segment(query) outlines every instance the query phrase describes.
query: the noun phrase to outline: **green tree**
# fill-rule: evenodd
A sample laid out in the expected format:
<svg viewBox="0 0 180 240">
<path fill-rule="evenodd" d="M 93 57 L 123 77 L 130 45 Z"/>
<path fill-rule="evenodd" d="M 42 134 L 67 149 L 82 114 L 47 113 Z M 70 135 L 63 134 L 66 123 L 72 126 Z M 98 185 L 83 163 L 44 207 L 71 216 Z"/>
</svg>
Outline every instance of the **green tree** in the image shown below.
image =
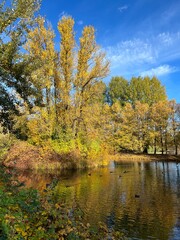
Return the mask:
<svg viewBox="0 0 180 240">
<path fill-rule="evenodd" d="M 150 107 L 153 104 L 158 102 L 159 101 L 163 101 L 167 99 L 167 98 L 164 86 L 163 87 L 161 83 L 156 77 L 150 78 L 148 76 L 143 78 L 139 77 L 138 78 L 134 77 L 131 80 L 129 86 L 129 98 L 130 102 L 134 105 L 136 101 L 139 101 L 143 103 L 147 103 Z"/>
<path fill-rule="evenodd" d="M 109 84 L 109 91 L 110 103 L 112 104 L 116 102 L 118 100 L 123 107 L 125 103 L 128 102 L 129 98 L 129 93 L 128 95 L 129 88 L 129 84 L 127 80 L 122 77 L 117 77 L 119 76 L 112 78 Z"/>
</svg>

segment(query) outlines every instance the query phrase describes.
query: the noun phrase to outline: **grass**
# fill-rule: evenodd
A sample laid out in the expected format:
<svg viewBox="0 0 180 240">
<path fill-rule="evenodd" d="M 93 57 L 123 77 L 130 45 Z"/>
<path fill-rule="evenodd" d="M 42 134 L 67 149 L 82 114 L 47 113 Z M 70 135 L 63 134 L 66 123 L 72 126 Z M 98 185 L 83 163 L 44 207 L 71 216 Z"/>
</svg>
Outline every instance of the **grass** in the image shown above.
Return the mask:
<svg viewBox="0 0 180 240">
<path fill-rule="evenodd" d="M 112 157 L 116 163 L 117 163 L 121 161 L 152 161 L 174 161 L 178 162 L 180 161 L 180 157 L 179 155 L 177 156 L 173 155 L 169 155 L 163 154 L 165 155 L 159 154 L 142 154 L 122 153 L 118 153 L 120 154 L 116 154 Z"/>
</svg>

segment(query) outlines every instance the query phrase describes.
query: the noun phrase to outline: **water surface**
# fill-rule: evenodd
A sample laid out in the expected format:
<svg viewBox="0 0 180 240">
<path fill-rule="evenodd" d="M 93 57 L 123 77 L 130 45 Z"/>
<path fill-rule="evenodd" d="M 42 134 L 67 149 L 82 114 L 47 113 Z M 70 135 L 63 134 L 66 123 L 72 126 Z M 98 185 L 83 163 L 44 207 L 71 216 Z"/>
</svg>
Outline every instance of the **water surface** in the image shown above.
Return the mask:
<svg viewBox="0 0 180 240">
<path fill-rule="evenodd" d="M 108 168 L 104 168 L 88 171 L 57 173 L 49 174 L 31 173 L 27 172 L 23 173 L 19 173 L 19 179 L 26 182 L 26 186 L 36 188 L 43 191 L 44 188 L 48 187 L 51 182 L 56 180 L 57 184 L 53 190 L 57 202 L 67 204 L 72 211 L 75 209 L 81 209 L 81 213 L 85 222 L 90 223 L 93 227 L 97 226 L 98 222 L 103 222 L 107 224 L 108 228 L 123 232 L 131 239 L 155 239 L 164 240 L 169 239 L 180 240 L 180 164 L 169 162 L 151 162 L 147 163 L 141 162 L 130 162 L 126 161 L 114 166 L 113 161 Z"/>
</svg>

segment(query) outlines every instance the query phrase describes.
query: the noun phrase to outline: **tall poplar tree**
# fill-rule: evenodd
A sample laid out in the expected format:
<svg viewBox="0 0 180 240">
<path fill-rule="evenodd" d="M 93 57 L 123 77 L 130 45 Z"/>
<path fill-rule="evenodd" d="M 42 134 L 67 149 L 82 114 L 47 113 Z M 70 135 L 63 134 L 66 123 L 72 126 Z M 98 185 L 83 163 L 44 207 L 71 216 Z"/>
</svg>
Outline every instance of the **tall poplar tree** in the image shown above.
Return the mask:
<svg viewBox="0 0 180 240">
<path fill-rule="evenodd" d="M 78 59 L 77 72 L 74 83 L 75 89 L 75 108 L 76 110 L 74 122 L 75 135 L 77 135 L 80 130 L 85 128 L 84 121 L 85 108 L 86 108 L 90 98 L 92 98 L 97 94 L 94 90 L 94 85 L 100 80 L 107 76 L 109 69 L 109 62 L 105 58 L 105 53 L 101 51 L 95 40 L 95 30 L 92 26 L 88 26 L 83 29 L 82 36 L 80 39 L 80 45 L 78 53 Z"/>
<path fill-rule="evenodd" d="M 32 67 L 35 63 L 36 68 L 31 75 L 31 83 L 37 92 L 33 99 L 35 107 L 40 102 L 39 106 L 46 106 L 48 115 L 51 109 L 55 117 L 53 121 L 55 122 L 56 135 L 64 135 L 73 134 L 75 137 L 80 132 L 87 136 L 87 129 L 92 129 L 98 121 L 98 116 L 100 116 L 100 108 L 103 112 L 102 104 L 103 94 L 105 90 L 104 84 L 100 81 L 108 74 L 109 68 L 109 62 L 105 59 L 105 54 L 96 43 L 95 38 L 95 32 L 94 28 L 90 26 L 83 29 L 82 35 L 79 46 L 75 41 L 74 25 L 74 21 L 70 16 L 65 16 L 58 22 L 58 28 L 60 35 L 60 49 L 57 53 L 54 48 L 54 41 L 53 43 L 54 34 L 51 28 L 47 27 L 43 18 L 38 18 L 36 27 L 29 32 L 26 48 L 29 53 L 29 57 L 32 61 Z M 95 105 L 98 109 L 99 115 L 93 118 L 91 122 L 86 116 L 93 110 L 95 113 Z"/>
<path fill-rule="evenodd" d="M 71 109 L 72 111 L 72 96 L 71 98 L 73 83 L 73 79 L 74 75 L 73 73 L 75 66 L 75 58 L 74 53 L 75 55 L 74 49 L 75 45 L 74 32 L 74 22 L 73 18 L 64 16 L 59 22 L 58 25 L 58 31 L 59 29 L 61 39 L 60 44 L 59 62 L 60 72 L 59 81 L 55 83 L 57 83 L 57 88 L 59 100 L 59 113 L 61 116 L 62 123 L 62 127 L 66 130 L 68 129 L 66 128 L 71 126 L 72 118 Z"/>
</svg>

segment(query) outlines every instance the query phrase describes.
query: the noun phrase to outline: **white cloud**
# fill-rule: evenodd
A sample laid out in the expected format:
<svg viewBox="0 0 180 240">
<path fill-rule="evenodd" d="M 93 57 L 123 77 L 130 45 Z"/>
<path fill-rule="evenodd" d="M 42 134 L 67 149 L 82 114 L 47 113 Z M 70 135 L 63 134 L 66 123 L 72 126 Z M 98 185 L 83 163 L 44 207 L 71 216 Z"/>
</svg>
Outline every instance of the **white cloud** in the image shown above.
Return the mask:
<svg viewBox="0 0 180 240">
<path fill-rule="evenodd" d="M 166 64 L 167 65 L 162 65 L 158 67 L 150 69 L 150 70 L 145 71 L 140 74 L 142 76 L 160 76 L 172 73 L 177 71 L 177 68 L 173 67 L 170 66 Z"/>
<path fill-rule="evenodd" d="M 171 35 L 169 34 L 171 33 L 160 33 L 158 36 L 157 40 L 159 40 L 159 42 L 160 42 L 164 45 L 168 45 L 169 46 L 173 44 L 173 39 Z"/>
<path fill-rule="evenodd" d="M 126 5 L 124 5 L 120 7 L 119 6 L 118 11 L 122 13 L 123 12 L 128 9 L 128 6 Z"/>
<path fill-rule="evenodd" d="M 107 48 L 108 56 L 112 62 L 112 63 L 114 66 L 115 67 L 119 65 L 120 64 L 124 65 L 129 64 L 141 63 L 148 62 L 153 62 L 154 60 L 153 61 L 154 56 L 152 46 L 148 43 L 142 41 L 138 39 L 134 39 L 134 40 L 120 42 L 117 46 L 113 47 L 109 47 Z"/>
<path fill-rule="evenodd" d="M 167 71 L 167 62 L 176 60 L 180 58 L 180 32 L 172 33 L 166 33 L 161 33 L 156 36 L 150 38 L 142 39 L 133 39 L 126 41 L 122 41 L 118 43 L 118 44 L 114 46 L 110 46 L 106 48 L 107 55 L 110 60 L 111 64 L 111 68 L 112 72 L 119 69 L 119 74 L 125 75 L 128 74 L 139 74 L 144 72 L 148 69 L 155 69 L 159 66 L 166 66 L 166 73 L 165 68 L 159 69 L 159 73 L 164 70 L 164 75 L 169 73 L 172 71 Z"/>
</svg>

